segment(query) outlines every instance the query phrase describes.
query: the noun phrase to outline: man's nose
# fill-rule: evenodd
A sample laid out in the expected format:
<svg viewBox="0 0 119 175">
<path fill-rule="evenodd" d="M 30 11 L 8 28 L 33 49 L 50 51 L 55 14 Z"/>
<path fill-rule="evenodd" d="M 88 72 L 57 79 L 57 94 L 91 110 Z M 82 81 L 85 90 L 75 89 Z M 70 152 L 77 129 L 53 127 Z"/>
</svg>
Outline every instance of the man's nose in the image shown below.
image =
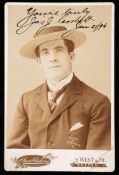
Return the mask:
<svg viewBox="0 0 119 175">
<path fill-rule="evenodd" d="M 55 53 L 52 51 L 51 50 L 49 57 L 50 62 L 57 61 L 57 59 Z"/>
</svg>

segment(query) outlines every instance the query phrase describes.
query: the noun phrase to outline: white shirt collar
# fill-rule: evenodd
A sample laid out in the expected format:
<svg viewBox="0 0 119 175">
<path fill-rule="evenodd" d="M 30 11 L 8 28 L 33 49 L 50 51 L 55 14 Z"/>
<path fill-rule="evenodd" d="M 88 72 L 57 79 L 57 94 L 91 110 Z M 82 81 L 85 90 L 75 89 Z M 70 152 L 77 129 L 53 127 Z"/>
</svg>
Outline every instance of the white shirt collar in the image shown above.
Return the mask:
<svg viewBox="0 0 119 175">
<path fill-rule="evenodd" d="M 71 82 L 71 81 L 73 77 L 73 73 L 72 73 L 69 75 L 64 79 L 55 84 L 53 83 L 49 80 L 47 80 L 48 87 L 52 90 L 55 91 L 57 91 L 61 89 L 66 85 Z"/>
</svg>

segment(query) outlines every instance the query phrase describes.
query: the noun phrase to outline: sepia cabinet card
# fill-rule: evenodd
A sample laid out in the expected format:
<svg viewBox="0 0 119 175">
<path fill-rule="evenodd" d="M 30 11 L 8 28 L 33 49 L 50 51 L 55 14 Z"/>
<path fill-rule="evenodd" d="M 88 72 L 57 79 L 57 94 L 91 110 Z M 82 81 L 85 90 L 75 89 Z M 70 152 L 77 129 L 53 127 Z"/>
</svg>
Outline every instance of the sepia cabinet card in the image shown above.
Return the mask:
<svg viewBox="0 0 119 175">
<path fill-rule="evenodd" d="M 50 171 L 95 172 L 112 172 L 115 168 L 115 143 L 114 122 L 115 118 L 114 113 L 114 3 L 103 3 L 20 3 L 7 2 L 4 7 L 5 9 L 5 92 L 5 110 L 4 157 L 4 167 L 6 171 Z M 58 97 L 55 103 L 56 105 L 52 112 L 50 100 L 53 99 L 50 88 L 53 88 L 57 90 L 68 84 L 69 86 Z"/>
</svg>

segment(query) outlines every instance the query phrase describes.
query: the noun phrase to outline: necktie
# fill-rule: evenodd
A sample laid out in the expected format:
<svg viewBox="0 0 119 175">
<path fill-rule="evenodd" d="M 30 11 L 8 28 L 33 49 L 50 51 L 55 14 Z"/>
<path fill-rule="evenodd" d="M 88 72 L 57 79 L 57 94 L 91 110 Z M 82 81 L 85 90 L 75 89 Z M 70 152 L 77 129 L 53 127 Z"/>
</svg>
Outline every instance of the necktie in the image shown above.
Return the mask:
<svg viewBox="0 0 119 175">
<path fill-rule="evenodd" d="M 51 112 L 55 112 L 54 111 L 57 106 L 56 101 L 61 94 L 66 90 L 67 86 L 68 85 L 64 86 L 61 90 L 57 91 L 51 91 L 50 89 L 51 94 L 52 92 L 52 97 L 50 101 L 50 106 Z"/>
</svg>

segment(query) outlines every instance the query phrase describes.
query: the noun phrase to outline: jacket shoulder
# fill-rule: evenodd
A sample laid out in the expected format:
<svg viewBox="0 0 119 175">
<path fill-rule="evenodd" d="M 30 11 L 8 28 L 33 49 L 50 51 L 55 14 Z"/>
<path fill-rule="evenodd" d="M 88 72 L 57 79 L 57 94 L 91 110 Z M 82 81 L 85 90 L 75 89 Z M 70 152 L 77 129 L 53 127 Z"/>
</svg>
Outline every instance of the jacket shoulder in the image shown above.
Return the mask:
<svg viewBox="0 0 119 175">
<path fill-rule="evenodd" d="M 80 81 L 82 90 L 83 97 L 84 95 L 87 99 L 91 99 L 95 101 L 96 100 L 101 99 L 105 100 L 109 102 L 109 101 L 108 97 L 104 94 L 93 88 L 82 81 Z"/>
<path fill-rule="evenodd" d="M 32 97 L 34 97 L 35 94 L 40 93 L 45 83 L 42 84 L 35 88 L 22 94 L 21 98 L 23 103 L 27 103 Z"/>
<path fill-rule="evenodd" d="M 35 88 L 31 90 L 24 93 L 23 95 L 27 96 L 31 96 L 33 94 L 37 92 L 40 92 L 45 83 L 42 83 L 42 84 Z"/>
</svg>

